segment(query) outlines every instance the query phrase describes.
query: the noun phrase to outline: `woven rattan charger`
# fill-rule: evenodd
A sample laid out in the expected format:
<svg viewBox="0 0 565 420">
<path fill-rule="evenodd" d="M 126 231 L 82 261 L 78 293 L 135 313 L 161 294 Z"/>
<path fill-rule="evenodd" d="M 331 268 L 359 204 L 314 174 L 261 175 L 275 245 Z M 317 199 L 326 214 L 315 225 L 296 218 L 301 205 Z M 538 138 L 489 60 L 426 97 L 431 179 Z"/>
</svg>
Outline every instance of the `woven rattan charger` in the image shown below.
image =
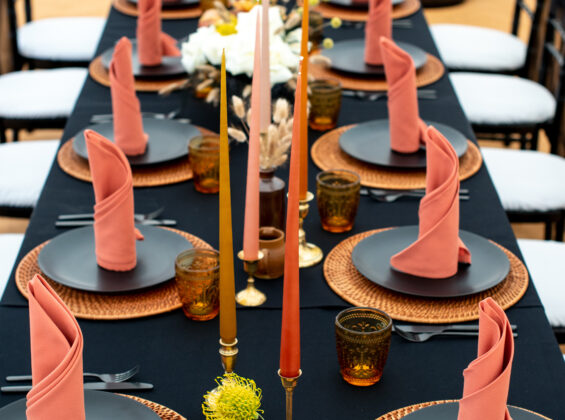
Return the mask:
<svg viewBox="0 0 565 420">
<path fill-rule="evenodd" d="M 324 79 L 331 78 L 338 79 L 341 83 L 343 88 L 350 90 L 373 91 L 388 91 L 388 85 L 384 77 L 371 78 L 373 77 L 361 78 L 334 70 L 329 66 L 322 63 L 315 62 L 310 64 L 309 73 L 316 79 Z M 416 83 L 417 87 L 421 87 L 429 85 L 441 79 L 445 72 L 445 68 L 440 59 L 428 53 L 426 64 L 416 72 Z"/>
<path fill-rule="evenodd" d="M 198 3 L 198 5 L 180 8 L 163 9 L 161 13 L 161 18 L 166 20 L 185 19 L 195 18 L 201 16 L 202 12 Z M 127 15 L 136 17 L 138 14 L 137 6 L 127 0 L 114 0 L 112 4 L 115 9 L 120 12 Z"/>
<path fill-rule="evenodd" d="M 134 396 L 122 394 L 121 395 L 132 399 L 143 404 L 153 411 L 163 420 L 186 420 L 186 418 L 182 416 L 178 413 L 164 406 L 151 401 Z"/>
<path fill-rule="evenodd" d="M 191 179 L 193 174 L 188 162 L 188 158 L 174 160 L 172 163 L 167 163 L 145 167 L 132 167 L 133 187 L 147 187 L 167 185 L 186 181 Z M 62 146 L 57 155 L 57 161 L 62 170 L 73 177 L 86 182 L 92 182 L 88 161 L 79 156 L 74 152 L 72 144 L 73 140 L 69 140 Z M 211 131 L 201 127 L 197 127 L 203 135 L 216 135 Z"/>
<path fill-rule="evenodd" d="M 349 125 L 330 131 L 319 138 L 311 148 L 311 156 L 315 164 L 322 170 L 337 169 L 348 169 L 360 175 L 362 185 L 371 188 L 400 189 L 420 189 L 426 187 L 425 170 L 398 170 L 381 167 L 360 161 L 342 151 L 339 145 L 339 137 L 355 125 Z M 467 151 L 460 159 L 460 180 L 466 179 L 478 172 L 482 165 L 482 157 L 478 148 L 475 144 L 469 141 Z"/>
<path fill-rule="evenodd" d="M 181 77 L 179 78 L 153 79 L 142 79 L 136 78 L 134 84 L 136 91 L 147 92 L 157 92 L 166 87 L 174 83 L 180 83 L 188 79 L 185 77 Z M 89 64 L 89 74 L 95 81 L 104 86 L 110 87 L 110 79 L 108 70 L 104 66 L 102 62 L 102 57 L 98 56 Z"/>
<path fill-rule="evenodd" d="M 319 12 L 320 12 L 324 18 L 328 18 L 329 19 L 335 16 L 347 21 L 359 22 L 363 22 L 367 21 L 368 12 L 366 9 L 338 6 L 324 2 L 312 9 Z M 420 9 L 421 5 L 419 0 L 406 0 L 400 4 L 393 7 L 392 14 L 392 19 L 398 19 L 407 17 L 415 13 Z"/>
<path fill-rule="evenodd" d="M 173 280 L 149 289 L 127 294 L 108 294 L 87 292 L 64 286 L 46 277 L 45 278 L 77 318 L 100 320 L 112 320 L 136 318 L 160 314 L 177 309 L 182 306 Z M 40 273 L 40 269 L 37 262 L 38 255 L 48 240 L 33 249 L 21 260 L 16 270 L 15 279 L 17 287 L 24 297 L 28 298 L 28 284 L 35 274 Z M 204 248 L 211 249 L 210 245 L 201 239 L 188 233 L 179 230 L 166 228 L 186 238 L 196 248 Z"/>
<path fill-rule="evenodd" d="M 360 274 L 354 266 L 351 255 L 354 248 L 361 240 L 388 229 L 379 229 L 361 233 L 350 237 L 339 243 L 327 256 L 323 268 L 325 279 L 332 290 L 346 301 L 356 306 L 368 306 L 378 308 L 388 313 L 393 319 L 410 322 L 431 323 L 451 323 L 464 322 L 479 319 L 478 303 L 487 297 L 492 297 L 504 310 L 518 302 L 524 294 L 528 286 L 528 275 L 526 267 L 514 254 L 497 244 L 510 260 L 510 270 L 508 276 L 498 285 L 483 292 L 463 297 L 437 299 L 412 296 L 396 292 L 377 285 Z"/>
</svg>

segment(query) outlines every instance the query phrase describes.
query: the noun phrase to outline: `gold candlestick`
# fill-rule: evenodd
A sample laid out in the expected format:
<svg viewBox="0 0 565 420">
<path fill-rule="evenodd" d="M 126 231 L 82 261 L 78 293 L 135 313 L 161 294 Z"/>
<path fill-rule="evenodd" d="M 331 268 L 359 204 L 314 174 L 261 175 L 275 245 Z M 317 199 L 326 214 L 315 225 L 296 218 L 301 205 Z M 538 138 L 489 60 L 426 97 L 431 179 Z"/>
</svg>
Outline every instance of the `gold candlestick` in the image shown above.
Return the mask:
<svg viewBox="0 0 565 420">
<path fill-rule="evenodd" d="M 293 393 L 296 386 L 299 378 L 302 374 L 302 370 L 299 370 L 298 376 L 294 377 L 286 377 L 282 376 L 279 368 L 278 373 L 279 377 L 280 376 L 283 388 L 285 389 L 286 399 L 286 420 L 292 420 L 293 414 Z"/>
<path fill-rule="evenodd" d="M 222 363 L 225 373 L 232 373 L 236 362 L 238 352 L 238 348 L 236 347 L 238 342 L 237 338 L 235 338 L 234 342 L 229 344 L 224 343 L 222 339 L 219 340 L 220 346 L 219 352 L 221 357 Z"/>
<path fill-rule="evenodd" d="M 306 235 L 303 226 L 303 222 L 309 211 L 309 202 L 314 199 L 314 194 L 308 191 L 305 199 L 299 201 L 299 267 L 302 268 L 314 266 L 323 260 L 323 252 L 319 247 L 311 243 L 306 243 Z"/>
<path fill-rule="evenodd" d="M 243 306 L 259 306 L 266 301 L 266 295 L 257 289 L 254 285 L 255 281 L 253 277 L 258 267 L 258 263 L 264 256 L 263 252 L 259 251 L 257 260 L 246 260 L 244 254 L 243 250 L 238 253 L 238 258 L 244 262 L 244 271 L 248 274 L 247 287 L 236 294 L 236 302 Z"/>
</svg>

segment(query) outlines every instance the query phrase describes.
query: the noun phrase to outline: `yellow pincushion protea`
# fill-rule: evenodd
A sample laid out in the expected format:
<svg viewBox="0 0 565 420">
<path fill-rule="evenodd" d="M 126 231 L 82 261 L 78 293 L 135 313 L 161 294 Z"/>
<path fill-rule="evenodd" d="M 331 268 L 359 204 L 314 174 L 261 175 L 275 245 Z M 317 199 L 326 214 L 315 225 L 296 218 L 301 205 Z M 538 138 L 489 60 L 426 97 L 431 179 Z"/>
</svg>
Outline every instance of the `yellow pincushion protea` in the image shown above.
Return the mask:
<svg viewBox="0 0 565 420">
<path fill-rule="evenodd" d="M 243 378 L 233 373 L 229 374 L 225 374 L 221 377 L 216 378 L 217 388 L 207 393 L 204 397 L 204 402 L 202 405 L 203 413 L 207 420 L 243 420 L 264 419 L 260 414 L 264 412 L 260 408 L 262 392 L 251 379 Z"/>
</svg>

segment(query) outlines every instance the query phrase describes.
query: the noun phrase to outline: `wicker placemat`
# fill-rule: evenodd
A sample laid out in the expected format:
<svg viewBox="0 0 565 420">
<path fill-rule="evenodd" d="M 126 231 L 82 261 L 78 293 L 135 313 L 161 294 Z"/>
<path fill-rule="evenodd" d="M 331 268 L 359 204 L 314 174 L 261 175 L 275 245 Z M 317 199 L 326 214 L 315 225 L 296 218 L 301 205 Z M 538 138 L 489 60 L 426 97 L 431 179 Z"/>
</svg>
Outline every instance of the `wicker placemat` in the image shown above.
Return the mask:
<svg viewBox="0 0 565 420">
<path fill-rule="evenodd" d="M 468 296 L 453 298 L 428 298 L 407 295 L 390 290 L 377 285 L 360 274 L 352 262 L 351 255 L 354 248 L 362 239 L 388 229 L 379 229 L 361 233 L 350 237 L 339 243 L 327 256 L 323 266 L 325 279 L 332 290 L 346 301 L 356 306 L 366 306 L 378 308 L 388 313 L 393 319 L 410 322 L 431 323 L 449 323 L 464 322 L 478 319 L 479 314 L 478 303 L 487 297 L 492 297 L 504 310 L 518 302 L 526 291 L 528 284 L 528 275 L 526 267 L 516 256 L 500 245 L 496 244 L 506 255 L 510 262 L 510 271 L 506 279 L 496 286 L 483 292 Z"/>
<path fill-rule="evenodd" d="M 153 411 L 163 420 L 186 420 L 186 418 L 182 416 L 178 413 L 164 406 L 148 400 L 134 396 L 130 395 L 122 394 L 118 394 L 130 398 L 145 405 Z"/>
<path fill-rule="evenodd" d="M 193 174 L 187 158 L 183 159 L 179 159 L 167 164 L 153 165 L 146 167 L 132 167 L 133 187 L 148 187 L 174 184 L 192 179 Z M 75 153 L 72 146 L 72 139 L 62 146 L 57 155 L 57 161 L 62 170 L 73 177 L 86 182 L 92 182 L 88 161 Z M 203 135 L 216 135 L 211 131 L 201 127 L 197 127 Z"/>
<path fill-rule="evenodd" d="M 133 293 L 115 294 L 108 294 L 87 292 L 64 286 L 46 277 L 45 278 L 77 318 L 100 320 L 114 320 L 144 317 L 172 311 L 181 307 L 174 281 L 170 281 L 149 289 Z M 28 298 L 27 285 L 34 275 L 41 272 L 37 262 L 37 258 L 41 250 L 48 242 L 47 241 L 32 249 L 20 262 L 16 270 L 15 279 L 17 287 L 24 297 Z M 176 229 L 166 228 L 184 237 L 196 248 L 212 248 L 209 244 L 197 237 L 185 232 Z"/>
<path fill-rule="evenodd" d="M 182 19 L 186 19 L 195 18 L 201 16 L 202 12 L 199 5 L 195 5 L 195 6 L 179 8 L 163 9 L 161 13 L 161 18 L 167 20 Z M 115 9 L 120 12 L 127 15 L 132 16 L 138 16 L 138 11 L 136 5 L 131 3 L 127 0 L 114 0 L 112 4 Z"/>
<path fill-rule="evenodd" d="M 321 136 L 314 144 L 311 149 L 311 156 L 315 164 L 322 170 L 337 169 L 348 169 L 360 175 L 362 185 L 371 188 L 400 189 L 416 189 L 425 188 L 425 170 L 400 170 L 390 169 L 373 165 L 357 160 L 341 150 L 339 143 L 340 136 L 355 125 L 350 125 L 335 129 Z M 467 152 L 460 159 L 460 180 L 466 179 L 478 172 L 482 165 L 482 156 L 477 146 L 469 140 Z"/>
<path fill-rule="evenodd" d="M 322 2 L 313 9 L 321 13 L 323 17 L 329 19 L 335 16 L 347 21 L 362 22 L 368 21 L 367 20 L 368 11 L 363 9 L 355 8 L 342 7 L 330 4 L 326 2 Z M 393 7 L 392 14 L 392 19 L 397 19 L 404 18 L 413 14 L 419 10 L 421 6 L 420 0 L 406 0 L 398 5 Z"/>
<path fill-rule="evenodd" d="M 134 87 L 136 91 L 149 92 L 157 92 L 166 87 L 174 83 L 179 83 L 186 80 L 187 76 L 182 77 L 161 79 L 135 79 Z M 104 86 L 110 87 L 109 71 L 103 67 L 101 56 L 97 56 L 89 65 L 89 74 L 94 80 Z"/>
<path fill-rule="evenodd" d="M 311 63 L 309 73 L 316 79 L 332 78 L 337 79 L 341 82 L 343 88 L 350 90 L 375 91 L 388 91 L 388 85 L 385 78 L 359 78 L 340 72 L 335 71 L 322 63 Z M 433 83 L 439 80 L 443 75 L 445 71 L 445 67 L 439 59 L 431 54 L 427 54 L 428 58 L 425 65 L 416 72 L 416 83 L 417 87 L 422 87 Z"/>
<path fill-rule="evenodd" d="M 416 404 L 395 410 L 379 417 L 375 420 L 399 420 L 412 413 L 418 410 L 426 407 L 435 405 L 440 404 L 456 402 L 458 400 L 445 400 L 443 401 L 437 401 L 427 402 Z M 515 408 L 532 413 L 538 416 L 542 419 L 552 420 L 544 416 L 529 410 L 517 407 Z"/>
</svg>

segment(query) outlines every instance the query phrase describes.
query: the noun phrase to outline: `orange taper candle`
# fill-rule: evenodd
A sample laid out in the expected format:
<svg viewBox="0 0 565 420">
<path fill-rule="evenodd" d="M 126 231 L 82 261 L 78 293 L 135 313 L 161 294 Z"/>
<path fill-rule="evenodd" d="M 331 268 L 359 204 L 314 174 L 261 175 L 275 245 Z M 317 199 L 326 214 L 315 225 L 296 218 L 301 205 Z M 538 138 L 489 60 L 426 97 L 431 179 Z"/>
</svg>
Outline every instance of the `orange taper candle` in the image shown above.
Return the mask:
<svg viewBox="0 0 565 420">
<path fill-rule="evenodd" d="M 299 227 L 299 186 L 300 174 L 299 170 L 300 158 L 300 138 L 299 134 L 301 117 L 299 111 L 301 95 L 300 82 L 301 76 L 299 72 L 295 97 L 294 112 L 295 116 L 293 126 L 290 167 L 287 212 L 283 296 L 280 359 L 280 374 L 284 377 L 295 377 L 299 375 L 300 365 L 300 319 L 299 286 L 299 241 L 298 237 Z"/>
<path fill-rule="evenodd" d="M 271 122 L 271 93 L 270 70 L 270 45 L 269 12 L 270 0 L 262 0 L 261 13 L 262 11 L 261 26 L 261 93 L 261 121 L 260 128 L 261 132 L 266 132 Z M 255 50 L 257 54 L 258 49 L 256 45 Z M 256 16 L 260 16 L 258 12 Z"/>
<path fill-rule="evenodd" d="M 297 84 L 300 88 L 301 94 L 301 99 L 299 108 L 300 112 L 294 114 L 296 119 L 296 115 L 300 115 L 300 134 L 299 138 L 300 144 L 300 184 L 299 195 L 301 200 L 306 198 L 308 190 L 308 158 L 309 154 L 308 141 L 308 128 L 307 107 L 308 97 L 307 93 L 308 89 L 308 52 L 309 30 L 309 0 L 303 0 L 302 30 L 301 47 L 301 53 L 302 61 L 299 69 L 302 76 L 300 82 L 297 79 Z"/>
<path fill-rule="evenodd" d="M 260 50 L 261 46 L 260 31 L 260 17 L 257 13 L 256 33 L 252 87 L 251 102 L 251 116 L 249 142 L 247 172 L 246 196 L 245 207 L 244 232 L 243 244 L 244 256 L 245 260 L 256 260 L 258 257 L 259 245 L 259 170 L 260 136 L 261 99 L 262 95 L 261 84 L 263 77 L 261 73 L 261 65 Z"/>
<path fill-rule="evenodd" d="M 220 141 L 219 206 L 219 236 L 220 270 L 220 337 L 225 344 L 232 344 L 236 338 L 236 318 L 235 295 L 232 226 L 229 157 L 229 149 L 227 129 L 227 105 L 225 59 L 225 52 L 223 50 L 221 68 L 220 126 Z"/>
</svg>

